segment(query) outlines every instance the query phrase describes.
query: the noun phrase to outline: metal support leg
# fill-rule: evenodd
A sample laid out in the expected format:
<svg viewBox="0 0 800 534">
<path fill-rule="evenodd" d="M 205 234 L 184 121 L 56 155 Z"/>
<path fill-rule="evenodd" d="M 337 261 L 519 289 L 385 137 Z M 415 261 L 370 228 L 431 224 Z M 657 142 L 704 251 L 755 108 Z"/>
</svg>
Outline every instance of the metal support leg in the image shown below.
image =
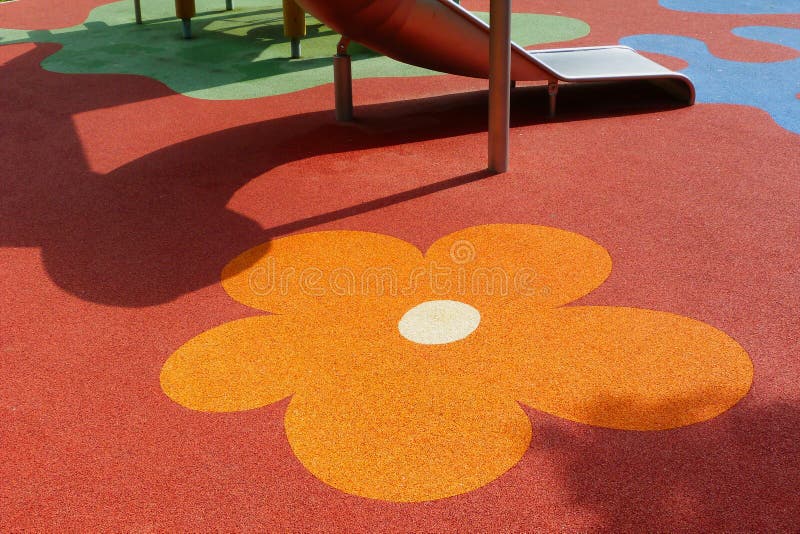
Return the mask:
<svg viewBox="0 0 800 534">
<path fill-rule="evenodd" d="M 559 87 L 557 79 L 556 81 L 550 81 L 548 84 L 549 106 L 549 117 L 554 119 L 556 112 L 556 101 Z"/>
<path fill-rule="evenodd" d="M 135 18 L 136 24 L 142 24 L 142 22 L 141 5 L 140 0 L 134 0 L 134 4 Z"/>
<path fill-rule="evenodd" d="M 294 36 L 291 40 L 291 58 L 296 59 L 301 58 L 302 52 L 301 39 Z"/>
<path fill-rule="evenodd" d="M 490 68 L 489 91 L 489 126 L 488 167 L 491 171 L 502 173 L 508 171 L 509 157 L 510 97 L 510 81 L 511 49 L 510 40 L 511 0 L 490 0 Z"/>
<path fill-rule="evenodd" d="M 306 34 L 306 15 L 304 9 L 294 0 L 283 0 L 283 22 L 284 36 L 290 38 L 291 56 L 292 60 L 300 58 L 302 53 L 301 46 L 301 40 Z"/>
<path fill-rule="evenodd" d="M 233 9 L 233 4 L 232 0 L 226 0 L 226 11 L 227 9 L 229 11 Z"/>
<path fill-rule="evenodd" d="M 335 104 L 336 120 L 342 122 L 353 121 L 353 116 L 352 80 L 351 61 L 351 57 L 347 54 L 347 50 L 350 40 L 343 36 L 337 47 L 337 53 L 333 58 L 334 70 Z"/>
<path fill-rule="evenodd" d="M 189 18 L 182 19 L 182 31 L 184 39 L 192 39 L 191 23 L 191 19 Z"/>
</svg>

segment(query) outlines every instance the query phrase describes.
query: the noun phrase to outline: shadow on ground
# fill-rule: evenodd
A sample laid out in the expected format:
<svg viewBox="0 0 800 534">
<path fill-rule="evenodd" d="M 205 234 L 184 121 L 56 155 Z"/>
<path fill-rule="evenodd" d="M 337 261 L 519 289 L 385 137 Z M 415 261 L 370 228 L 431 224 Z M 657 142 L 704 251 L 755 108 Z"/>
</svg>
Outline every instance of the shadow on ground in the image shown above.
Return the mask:
<svg viewBox="0 0 800 534">
<path fill-rule="evenodd" d="M 4 127 L 13 134 L 0 143 L 0 246 L 39 247 L 49 276 L 63 289 L 87 301 L 130 307 L 159 304 L 218 281 L 222 265 L 241 252 L 259 242 L 491 177 L 483 169 L 267 229 L 226 207 L 231 196 L 250 180 L 284 164 L 321 155 L 387 147 L 440 138 L 456 138 L 485 130 L 486 94 L 477 92 L 359 107 L 359 123 L 336 125 L 330 110 L 250 124 L 174 144 L 104 175 L 90 171 L 72 121 L 73 115 L 89 110 L 169 96 L 173 93 L 155 84 L 117 83 L 114 78 L 62 76 L 45 73 L 37 66 L 54 48 L 48 44 L 5 63 L 0 95 Z M 265 437 L 252 429 L 263 413 L 254 412 L 213 420 L 224 432 L 208 434 L 208 427 L 162 417 L 125 418 L 125 414 L 85 413 L 80 417 L 104 417 L 117 431 L 134 429 L 129 440 L 140 446 L 142 434 L 158 445 L 133 456 L 97 452 L 120 451 L 116 433 L 98 434 L 85 455 L 95 461 L 110 462 L 113 473 L 159 472 L 166 450 L 178 451 L 181 477 L 166 477 L 150 488 L 138 483 L 124 489 L 126 500 L 143 505 L 124 517 L 158 503 L 158 517 L 163 523 L 189 521 L 202 509 L 208 523 L 236 527 L 229 504 L 258 503 L 240 515 L 302 531 L 329 523 L 332 509 L 347 511 L 348 519 L 381 528 L 388 524 L 456 530 L 467 519 L 476 530 L 553 528 L 555 523 L 568 530 L 647 531 L 795 531 L 800 520 L 797 503 L 800 466 L 800 412 L 793 401 L 759 405 L 752 394 L 733 409 L 708 422 L 660 432 L 627 432 L 578 425 L 528 409 L 535 430 L 531 448 L 518 466 L 487 487 L 454 499 L 410 505 L 368 501 L 333 491 L 292 463 L 288 444 L 264 454 Z M 561 96 L 559 121 L 568 121 L 646 112 L 666 108 L 661 94 L 640 83 L 614 87 L 566 87 Z M 78 518 L 98 524 L 120 521 L 103 497 L 120 504 L 116 494 L 98 495 L 97 488 L 109 483 L 103 472 L 63 492 L 87 508 Z M 546 91 L 538 87 L 520 89 L 514 96 L 514 126 L 532 126 L 546 122 Z M 138 380 L 113 385 L 115 398 L 142 400 Z M 211 486 L 202 486 L 221 458 L 231 458 L 231 442 L 242 443 L 224 468 L 231 478 L 219 476 Z M 538 478 L 542 456 L 558 466 L 552 480 Z M 778 342 L 775 358 L 788 357 L 790 342 Z M 26 456 L 39 459 L 43 449 L 32 440 Z M 285 203 L 281 183 L 275 183 L 274 197 Z M 273 477 L 281 469 L 296 470 L 297 476 Z M 543 507 L 570 497 L 563 509 Z M 231 491 L 230 480 L 239 480 L 245 490 Z M 781 366 L 762 353 L 763 366 Z M 28 515 L 32 521 L 45 521 L 43 514 Z M 200 453 L 185 443 L 203 443 Z M 209 469 L 196 469 L 205 458 Z M 259 487 L 257 500 L 249 489 Z"/>
<path fill-rule="evenodd" d="M 565 490 L 573 498 L 572 507 L 590 511 L 594 517 L 601 518 L 606 532 L 647 531 L 760 531 L 787 532 L 796 529 L 800 518 L 797 496 L 800 489 L 800 449 L 797 438 L 800 433 L 800 410 L 789 402 L 758 406 L 747 396 L 738 406 L 710 421 L 672 430 L 653 432 L 629 432 L 589 427 L 577 429 L 572 425 L 541 414 L 532 413 L 535 429 L 537 422 L 543 423 L 534 434 L 530 455 L 546 454 L 559 459 Z"/>
<path fill-rule="evenodd" d="M 39 61 L 51 51 L 53 45 L 42 45 L 4 65 L 14 81 L 2 86 L 2 101 L 16 104 L 5 113 L 6 126 L 16 135 L 1 147 L 5 154 L 0 160 L 5 199 L 0 210 L 0 246 L 41 247 L 43 259 L 50 276 L 63 289 L 85 300 L 119 306 L 145 306 L 166 302 L 193 290 L 217 283 L 222 266 L 245 249 L 273 238 L 403 202 L 489 177 L 483 169 L 355 205 L 266 229 L 226 207 L 231 196 L 250 180 L 286 163 L 326 154 L 343 153 L 477 133 L 486 131 L 486 92 L 473 92 L 359 107 L 356 124 L 336 124 L 331 111 L 302 114 L 237 127 L 175 144 L 136 160 L 105 175 L 90 171 L 72 123 L 72 115 L 90 110 L 170 95 L 168 90 L 152 84 L 119 84 L 109 91 L 106 78 L 51 75 L 38 68 Z M 560 97 L 560 121 L 645 112 L 675 105 L 660 90 L 646 84 L 629 84 L 613 87 L 565 87 Z M 543 87 L 520 88 L 514 95 L 513 126 L 535 125 L 546 121 L 546 95 Z M 281 197 L 281 184 L 275 183 L 275 197 Z M 51 101 L 41 95 L 59 95 Z"/>
</svg>

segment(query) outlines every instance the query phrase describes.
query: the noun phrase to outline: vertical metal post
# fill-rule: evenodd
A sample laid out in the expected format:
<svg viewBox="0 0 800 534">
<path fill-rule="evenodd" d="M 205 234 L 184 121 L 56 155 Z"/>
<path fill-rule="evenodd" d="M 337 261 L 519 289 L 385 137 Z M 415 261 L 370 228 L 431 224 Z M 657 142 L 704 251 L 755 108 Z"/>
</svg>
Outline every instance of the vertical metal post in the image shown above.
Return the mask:
<svg viewBox="0 0 800 534">
<path fill-rule="evenodd" d="M 182 21 L 182 31 L 184 39 L 190 39 L 192 35 L 191 30 L 191 18 L 196 15 L 196 8 L 194 0 L 175 0 L 176 17 L 180 18 Z"/>
<path fill-rule="evenodd" d="M 134 0 L 135 20 L 137 25 L 138 24 L 142 24 L 142 20 L 141 7 L 140 0 Z"/>
<path fill-rule="evenodd" d="M 490 0 L 490 67 L 489 90 L 489 132 L 488 155 L 488 168 L 495 172 L 502 173 L 508 171 L 509 159 L 510 96 L 511 82 L 510 78 L 511 54 L 510 34 L 511 16 L 511 0 Z"/>
<path fill-rule="evenodd" d="M 295 0 L 283 0 L 283 20 L 284 36 L 290 38 L 291 58 L 296 59 L 300 58 L 302 53 L 301 46 L 301 38 L 306 35 L 306 23 L 305 12 Z"/>
<path fill-rule="evenodd" d="M 302 46 L 300 38 L 291 38 L 290 45 L 290 51 L 292 59 L 298 59 L 302 57 Z"/>
<path fill-rule="evenodd" d="M 191 19 L 189 18 L 182 19 L 182 32 L 183 38 L 188 40 L 192 38 L 191 23 Z"/>
<path fill-rule="evenodd" d="M 337 121 L 345 122 L 353 120 L 352 76 L 351 65 L 351 58 L 347 53 L 347 48 L 349 44 L 349 39 L 343 36 L 337 47 L 337 54 L 333 57 L 334 75 L 335 101 L 335 113 Z"/>
<path fill-rule="evenodd" d="M 554 118 L 556 114 L 557 97 L 559 85 L 558 84 L 558 80 L 548 82 L 549 108 L 549 117 Z"/>
<path fill-rule="evenodd" d="M 226 0 L 226 11 L 227 9 L 229 11 L 233 9 L 233 4 L 232 0 Z"/>
</svg>

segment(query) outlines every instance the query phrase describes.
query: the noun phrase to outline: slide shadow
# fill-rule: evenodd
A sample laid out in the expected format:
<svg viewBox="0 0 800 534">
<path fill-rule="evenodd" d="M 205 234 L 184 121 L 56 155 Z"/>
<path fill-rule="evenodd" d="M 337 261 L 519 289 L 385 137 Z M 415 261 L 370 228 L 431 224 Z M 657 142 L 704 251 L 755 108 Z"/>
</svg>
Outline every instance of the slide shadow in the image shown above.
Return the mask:
<svg viewBox="0 0 800 534">
<path fill-rule="evenodd" d="M 89 301 L 118 306 L 146 306 L 167 302 L 194 290 L 219 282 L 219 275 L 224 264 L 250 246 L 281 236 L 415 199 L 491 176 L 483 168 L 409 190 L 267 228 L 226 207 L 232 195 L 250 180 L 284 164 L 326 154 L 345 153 L 443 138 L 451 138 L 486 131 L 486 93 L 481 91 L 357 107 L 358 121 L 352 124 L 336 124 L 331 110 L 285 117 L 232 128 L 181 142 L 151 153 L 103 175 L 90 171 L 71 119 L 73 114 L 133 101 L 155 99 L 172 94 L 165 88 L 137 78 L 55 75 L 38 69 L 39 60 L 50 52 L 53 45 L 42 46 L 14 59 L 2 67 L 14 83 L 4 84 L 0 101 L 16 103 L 6 111 L 6 124 L 16 135 L 0 149 L 4 201 L 0 207 L 0 246 L 39 247 L 50 278 L 67 292 Z M 663 108 L 663 98 L 638 86 L 628 91 L 619 87 L 602 94 L 591 88 L 591 100 L 583 87 L 567 87 L 563 92 L 559 120 L 570 121 L 626 113 L 643 113 Z M 513 97 L 514 126 L 530 126 L 546 121 L 546 91 L 543 87 L 518 88 Z M 274 197 L 282 204 L 293 200 L 282 196 L 281 183 L 275 183 Z"/>
</svg>

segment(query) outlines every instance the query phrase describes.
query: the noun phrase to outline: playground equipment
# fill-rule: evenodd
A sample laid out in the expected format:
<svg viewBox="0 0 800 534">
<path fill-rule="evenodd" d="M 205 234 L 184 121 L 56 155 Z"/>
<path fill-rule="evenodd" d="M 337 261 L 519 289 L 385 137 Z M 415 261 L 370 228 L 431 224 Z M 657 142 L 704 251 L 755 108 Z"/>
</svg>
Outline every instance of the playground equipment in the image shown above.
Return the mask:
<svg viewBox="0 0 800 534">
<path fill-rule="evenodd" d="M 528 51 L 510 41 L 510 0 L 491 0 L 490 17 L 491 27 L 451 0 L 296 0 L 303 8 L 342 36 L 334 61 L 334 79 L 336 94 L 336 112 L 338 120 L 350 120 L 352 116 L 352 81 L 350 61 L 347 48 L 350 41 L 354 41 L 396 60 L 429 69 L 464 76 L 490 79 L 490 107 L 489 168 L 501 172 L 506 171 L 508 159 L 509 92 L 512 81 L 542 81 L 548 84 L 550 114 L 555 115 L 559 82 L 581 83 L 632 80 L 649 80 L 659 85 L 689 105 L 693 104 L 695 96 L 694 86 L 688 77 L 670 70 L 627 47 L 619 45 Z"/>
<path fill-rule="evenodd" d="M 491 27 L 451 0 L 403 0 L 381 1 L 355 0 L 298 0 L 301 6 L 345 38 L 336 55 L 346 56 L 346 43 L 354 41 L 399 61 L 442 72 L 471 77 L 488 78 L 490 67 L 489 40 Z M 691 105 L 694 99 L 694 87 L 686 76 L 672 71 L 624 46 L 605 46 L 528 51 L 511 42 L 511 79 L 515 81 L 546 81 L 550 88 L 551 112 L 554 113 L 559 82 L 587 82 L 647 79 L 657 82 Z M 340 83 L 350 83 L 347 78 Z"/>
<path fill-rule="evenodd" d="M 301 38 L 306 35 L 306 28 L 305 11 L 293 0 L 283 0 L 283 13 L 284 35 L 291 39 L 291 58 L 297 58 L 301 57 Z"/>
<path fill-rule="evenodd" d="M 301 58 L 301 38 L 306 35 L 305 12 L 292 0 L 283 0 L 284 32 L 285 36 L 290 38 L 291 44 L 291 58 Z M 182 30 L 184 38 L 189 40 L 192 36 L 191 20 L 196 14 L 195 0 L 175 0 L 176 17 L 182 20 Z M 141 0 L 134 0 L 134 9 L 136 24 L 142 24 Z M 225 0 L 225 8 L 228 12 L 233 9 L 233 0 Z"/>
<path fill-rule="evenodd" d="M 195 0 L 175 0 L 175 5 L 176 17 L 181 19 L 183 35 L 185 39 L 191 39 L 191 19 L 196 15 Z M 134 5 L 135 19 L 137 24 L 143 24 L 141 5 L 141 0 L 134 0 Z M 232 0 L 225 0 L 225 9 L 229 11 L 233 9 Z"/>
<path fill-rule="evenodd" d="M 559 83 L 613 82 L 635 80 L 645 80 L 655 83 L 688 105 L 694 104 L 695 90 L 690 79 L 641 55 L 631 48 L 617 45 L 527 51 L 510 40 L 511 0 L 490 0 L 491 27 L 452 0 L 283 0 L 284 34 L 291 39 L 292 58 L 301 57 L 300 39 L 305 35 L 305 14 L 306 10 L 341 36 L 334 58 L 335 107 L 337 120 L 346 121 L 353 119 L 352 74 L 351 60 L 347 50 L 350 42 L 354 41 L 398 61 L 441 72 L 477 78 L 489 78 L 489 168 L 501 172 L 508 168 L 508 152 L 510 87 L 518 81 L 538 81 L 547 83 L 550 115 L 555 116 Z M 191 19 L 195 14 L 195 0 L 175 0 L 176 14 L 184 22 L 184 37 L 191 38 Z M 139 0 L 134 0 L 140 22 Z M 226 0 L 226 9 L 232 9 L 232 0 Z"/>
</svg>

